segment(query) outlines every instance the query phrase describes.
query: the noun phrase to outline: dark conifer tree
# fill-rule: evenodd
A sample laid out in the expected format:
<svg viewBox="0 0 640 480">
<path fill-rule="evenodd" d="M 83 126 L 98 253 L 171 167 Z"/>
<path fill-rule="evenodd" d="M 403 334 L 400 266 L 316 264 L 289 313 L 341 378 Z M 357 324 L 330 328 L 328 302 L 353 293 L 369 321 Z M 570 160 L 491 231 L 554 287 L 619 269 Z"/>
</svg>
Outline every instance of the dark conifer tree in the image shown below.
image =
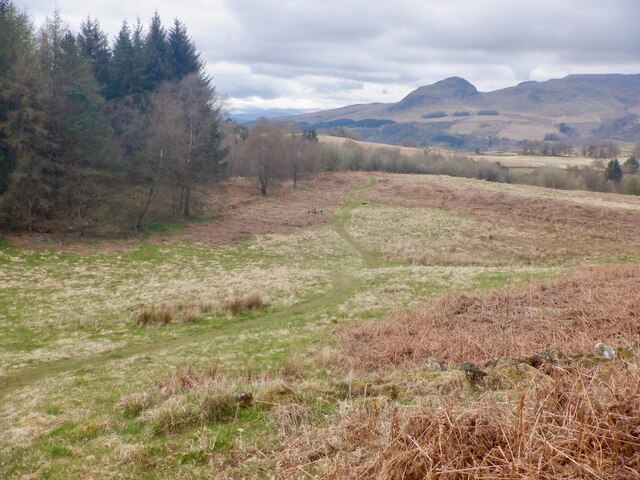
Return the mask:
<svg viewBox="0 0 640 480">
<path fill-rule="evenodd" d="M 183 23 L 175 18 L 173 27 L 170 29 L 168 37 L 169 49 L 169 76 L 170 80 L 179 80 L 193 73 L 202 74 L 204 69 L 204 62 L 202 61 L 194 43 L 187 33 L 187 30 Z"/>
<path fill-rule="evenodd" d="M 107 35 L 101 30 L 100 25 L 97 19 L 92 21 L 88 16 L 87 19 L 82 23 L 80 32 L 77 36 L 78 47 L 82 55 L 86 57 L 91 65 L 94 77 L 103 91 L 109 83 L 109 71 L 111 59 L 111 52 L 108 41 Z"/>
<path fill-rule="evenodd" d="M 133 53 L 131 70 L 132 88 L 132 93 L 142 93 L 147 90 L 147 79 L 146 72 L 147 62 L 144 35 L 144 28 L 139 18 L 138 18 L 134 27 L 132 35 L 132 39 Z"/>
<path fill-rule="evenodd" d="M 47 155 L 50 144 L 49 133 L 45 126 L 47 118 L 45 107 L 45 86 L 38 63 L 32 27 L 26 14 L 19 13 L 11 1 L 0 0 L 0 226 L 11 228 L 20 227 L 31 230 L 37 217 L 49 211 L 48 190 L 43 178 L 49 166 Z"/>
<path fill-rule="evenodd" d="M 166 32 L 161 22 L 158 12 L 156 12 L 151 20 L 147 34 L 144 43 L 145 47 L 146 65 L 145 73 L 147 90 L 152 91 L 162 82 L 169 79 L 168 44 Z"/>
<path fill-rule="evenodd" d="M 110 84 L 108 90 L 108 98 L 118 98 L 131 94 L 133 89 L 133 81 L 134 49 L 131 36 L 131 31 L 129 26 L 125 19 L 122 25 L 114 44 L 112 51 L 112 59 L 110 73 Z"/>
<path fill-rule="evenodd" d="M 55 141 L 55 147 L 51 151 L 52 170 L 48 174 L 46 182 L 51 191 L 53 206 L 57 214 L 68 219 L 75 219 L 85 216 L 91 207 L 96 205 L 95 198 L 103 175 L 110 169 L 108 152 L 109 129 L 104 110 L 104 102 L 92 72 L 90 62 L 81 54 L 75 38 L 56 15 L 42 29 L 40 51 L 42 65 L 47 65 L 46 76 L 51 86 L 47 101 L 48 118 L 47 127 Z"/>
</svg>

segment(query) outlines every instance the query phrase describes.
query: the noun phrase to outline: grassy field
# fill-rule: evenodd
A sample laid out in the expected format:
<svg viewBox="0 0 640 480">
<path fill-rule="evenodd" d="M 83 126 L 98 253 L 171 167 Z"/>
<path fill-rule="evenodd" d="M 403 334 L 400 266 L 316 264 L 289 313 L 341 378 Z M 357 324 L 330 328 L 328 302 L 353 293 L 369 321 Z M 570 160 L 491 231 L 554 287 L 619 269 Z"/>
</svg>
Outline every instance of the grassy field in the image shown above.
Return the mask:
<svg viewBox="0 0 640 480">
<path fill-rule="evenodd" d="M 480 155 L 456 151 L 440 147 L 429 147 L 430 152 L 452 157 L 459 154 L 468 156 L 474 159 L 491 163 L 498 162 L 504 166 L 512 168 L 529 169 L 548 167 L 555 167 L 563 169 L 571 167 L 578 167 L 592 165 L 595 159 L 578 155 L 559 157 L 540 155 L 528 155 L 512 152 L 489 152 Z M 419 155 L 424 152 L 424 148 L 398 146 L 362 141 L 356 141 L 345 138 L 326 135 L 319 135 L 319 141 L 325 144 L 341 146 L 347 141 L 353 142 L 365 149 L 372 150 L 378 149 L 398 151 L 404 155 Z M 623 145 L 623 151 L 626 153 L 631 151 L 629 146 Z"/>
<path fill-rule="evenodd" d="M 593 387 L 615 380 L 631 399 L 639 362 L 630 348 L 639 345 L 640 331 L 629 319 L 640 314 L 637 295 L 629 288 L 640 277 L 635 266 L 640 259 L 640 203 L 622 195 L 558 191 L 446 177 L 340 174 L 305 183 L 297 193 L 282 192 L 268 199 L 249 196 L 215 221 L 194 225 L 170 235 L 140 241 L 69 245 L 8 238 L 0 246 L 0 475 L 5 478 L 391 478 L 424 478 L 425 472 L 444 471 L 442 478 L 469 478 L 493 471 L 485 465 L 448 465 L 433 451 L 417 462 L 422 450 L 435 449 L 420 435 L 407 434 L 425 422 L 460 427 L 460 422 L 442 419 L 444 404 L 463 416 L 481 410 L 483 421 L 491 417 L 490 404 L 508 417 L 520 391 L 529 390 L 531 399 L 554 394 L 569 381 L 562 373 L 583 364 L 563 362 L 546 370 L 497 362 L 484 368 L 491 381 L 476 382 L 457 367 L 464 361 L 482 362 L 495 358 L 532 355 L 554 343 L 571 358 L 584 358 L 596 341 L 607 341 L 625 353 L 625 364 L 593 362 L 583 367 Z M 618 478 L 633 478 L 633 462 L 640 458 L 638 440 L 619 439 Z M 591 326 L 588 307 L 606 305 L 616 334 Z M 609 465 L 583 462 L 586 448 L 571 461 L 588 465 L 572 473 L 581 478 L 604 478 Z M 569 310 L 587 326 L 578 337 L 547 327 L 566 320 Z M 554 448 L 570 456 L 550 435 L 549 446 L 531 448 L 530 458 Z M 532 301 L 540 288 L 561 292 L 549 302 Z M 536 478 L 560 478 L 567 472 L 554 464 Z M 532 474 L 523 457 L 512 475 Z M 444 369 L 424 367 L 428 357 L 438 357 Z M 626 302 L 598 302 L 619 292 Z M 492 319 L 504 317 L 498 324 L 500 336 L 490 328 Z M 593 396 L 608 401 L 604 385 Z M 457 327 L 446 322 L 467 312 Z M 589 264 L 595 273 L 574 273 Z M 520 434 L 534 431 L 519 423 Z M 536 327 L 551 333 L 537 335 Z"/>
</svg>

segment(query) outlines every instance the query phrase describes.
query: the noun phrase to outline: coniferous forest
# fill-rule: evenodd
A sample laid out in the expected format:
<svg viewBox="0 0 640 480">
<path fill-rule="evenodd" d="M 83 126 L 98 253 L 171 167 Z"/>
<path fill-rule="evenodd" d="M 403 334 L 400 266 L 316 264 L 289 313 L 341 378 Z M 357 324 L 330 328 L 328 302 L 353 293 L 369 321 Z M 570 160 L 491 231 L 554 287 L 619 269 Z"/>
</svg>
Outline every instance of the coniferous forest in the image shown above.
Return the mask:
<svg viewBox="0 0 640 480">
<path fill-rule="evenodd" d="M 26 13 L 21 11 L 9 0 L 0 0 L 0 230 L 44 231 L 86 231 L 113 226 L 141 229 L 151 213 L 173 218 L 192 215 L 199 187 L 215 180 L 220 173 L 226 152 L 222 147 L 221 106 L 196 47 L 183 23 L 176 19 L 171 26 L 165 28 L 157 12 L 147 25 L 139 21 L 132 25 L 124 21 L 115 39 L 109 39 L 97 19 L 86 18 L 77 32 L 71 31 L 56 11 L 37 32 Z"/>
</svg>

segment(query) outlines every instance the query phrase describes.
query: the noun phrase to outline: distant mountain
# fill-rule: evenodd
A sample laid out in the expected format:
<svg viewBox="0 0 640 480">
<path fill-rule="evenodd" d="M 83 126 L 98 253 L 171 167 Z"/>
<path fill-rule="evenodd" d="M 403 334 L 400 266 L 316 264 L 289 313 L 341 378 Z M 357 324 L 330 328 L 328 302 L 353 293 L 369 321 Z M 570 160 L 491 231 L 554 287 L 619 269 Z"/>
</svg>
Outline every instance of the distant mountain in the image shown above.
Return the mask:
<svg viewBox="0 0 640 480">
<path fill-rule="evenodd" d="M 241 122 L 251 122 L 256 120 L 261 117 L 270 118 L 305 114 L 310 110 L 296 109 L 288 109 L 278 108 L 270 109 L 252 108 L 254 109 L 235 110 L 237 111 L 231 110 L 227 115 L 234 120 Z"/>
<path fill-rule="evenodd" d="M 349 106 L 337 109 L 298 115 L 287 118 L 304 126 L 320 128 L 346 127 L 352 129 L 363 139 L 397 144 L 410 137 L 420 144 L 439 143 L 465 147 L 480 146 L 487 142 L 517 142 L 523 140 L 541 140 L 545 138 L 575 142 L 595 137 L 628 141 L 640 141 L 640 74 L 631 75 L 611 74 L 595 75 L 574 75 L 542 82 L 527 81 L 516 86 L 489 92 L 480 92 L 464 78 L 453 77 L 416 89 L 397 103 L 389 104 L 375 103 Z"/>
</svg>

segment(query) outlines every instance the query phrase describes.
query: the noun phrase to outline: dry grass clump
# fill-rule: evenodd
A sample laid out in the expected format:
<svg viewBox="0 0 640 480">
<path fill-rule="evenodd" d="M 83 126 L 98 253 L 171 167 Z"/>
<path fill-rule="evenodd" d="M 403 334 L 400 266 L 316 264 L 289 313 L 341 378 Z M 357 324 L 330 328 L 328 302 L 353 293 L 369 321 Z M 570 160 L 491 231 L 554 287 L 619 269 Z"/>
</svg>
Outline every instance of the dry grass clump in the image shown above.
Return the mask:
<svg viewBox="0 0 640 480">
<path fill-rule="evenodd" d="M 138 416 L 144 411 L 156 404 L 160 398 L 157 392 L 153 391 L 144 391 L 142 392 L 138 392 L 124 396 L 116 404 L 116 409 L 126 416 L 134 417 Z"/>
<path fill-rule="evenodd" d="M 198 399 L 198 408 L 200 416 L 203 420 L 214 422 L 223 422 L 233 418 L 237 411 L 239 406 L 233 394 L 228 390 L 214 385 L 200 390 L 197 395 Z"/>
<path fill-rule="evenodd" d="M 224 305 L 225 309 L 229 311 L 233 314 L 239 314 L 244 312 L 248 310 L 256 310 L 262 308 L 265 304 L 260 294 L 255 293 L 241 298 L 236 298 L 229 301 Z"/>
<path fill-rule="evenodd" d="M 441 408 L 401 407 L 394 403 L 348 406 L 333 425 L 303 432 L 290 442 L 280 457 L 285 475 L 302 470 L 310 475 L 322 473 L 328 478 L 425 479 L 470 479 L 474 478 L 509 479 L 515 478 L 548 479 L 582 478 L 599 479 L 640 479 L 640 375 L 636 358 L 635 363 L 575 371 L 556 369 L 553 382 L 534 388 L 520 389 L 509 402 L 501 404 L 486 396 L 466 407 L 457 406 Z"/>
<path fill-rule="evenodd" d="M 165 325 L 169 324 L 173 320 L 175 313 L 174 309 L 171 305 L 165 304 L 158 306 L 153 305 L 151 306 L 143 306 L 138 312 L 136 319 L 136 323 L 140 326 Z"/>
<path fill-rule="evenodd" d="M 184 323 L 189 324 L 197 323 L 204 315 L 215 311 L 215 304 L 208 302 L 198 302 L 200 303 L 179 304 L 175 306 L 166 304 L 147 306 L 142 306 L 139 310 L 136 316 L 136 322 L 139 326 L 166 325 L 170 323 L 175 319 L 178 319 Z"/>
<path fill-rule="evenodd" d="M 203 372 L 199 372 L 191 367 L 182 368 L 178 369 L 155 383 L 154 388 L 165 396 L 170 396 L 178 394 L 201 387 L 205 387 L 215 383 L 226 383 L 226 379 L 219 375 L 218 363 L 212 361 Z"/>
<path fill-rule="evenodd" d="M 194 305 L 190 305 L 185 308 L 181 311 L 181 319 L 183 323 L 192 324 L 197 322 L 201 317 L 203 312 L 201 311 L 199 307 Z"/>
<path fill-rule="evenodd" d="M 556 345 L 560 350 L 580 354 L 591 353 L 596 342 L 603 342 L 615 347 L 640 345 L 640 291 L 637 287 L 640 282 L 640 265 L 609 265 L 581 268 L 574 276 L 513 289 L 509 288 L 486 294 L 461 294 L 430 300 L 421 308 L 393 315 L 385 320 L 369 322 L 343 330 L 339 339 L 346 358 L 346 368 L 377 370 L 397 366 L 412 366 L 431 356 L 444 362 L 459 363 L 466 361 L 478 362 L 500 357 L 528 355 L 542 351 L 549 345 Z"/>
<path fill-rule="evenodd" d="M 171 396 L 164 403 L 155 408 L 142 412 L 140 418 L 149 428 L 152 434 L 156 435 L 173 433 L 192 425 L 196 424 L 201 418 L 201 414 L 196 405 L 183 396 Z"/>
</svg>

